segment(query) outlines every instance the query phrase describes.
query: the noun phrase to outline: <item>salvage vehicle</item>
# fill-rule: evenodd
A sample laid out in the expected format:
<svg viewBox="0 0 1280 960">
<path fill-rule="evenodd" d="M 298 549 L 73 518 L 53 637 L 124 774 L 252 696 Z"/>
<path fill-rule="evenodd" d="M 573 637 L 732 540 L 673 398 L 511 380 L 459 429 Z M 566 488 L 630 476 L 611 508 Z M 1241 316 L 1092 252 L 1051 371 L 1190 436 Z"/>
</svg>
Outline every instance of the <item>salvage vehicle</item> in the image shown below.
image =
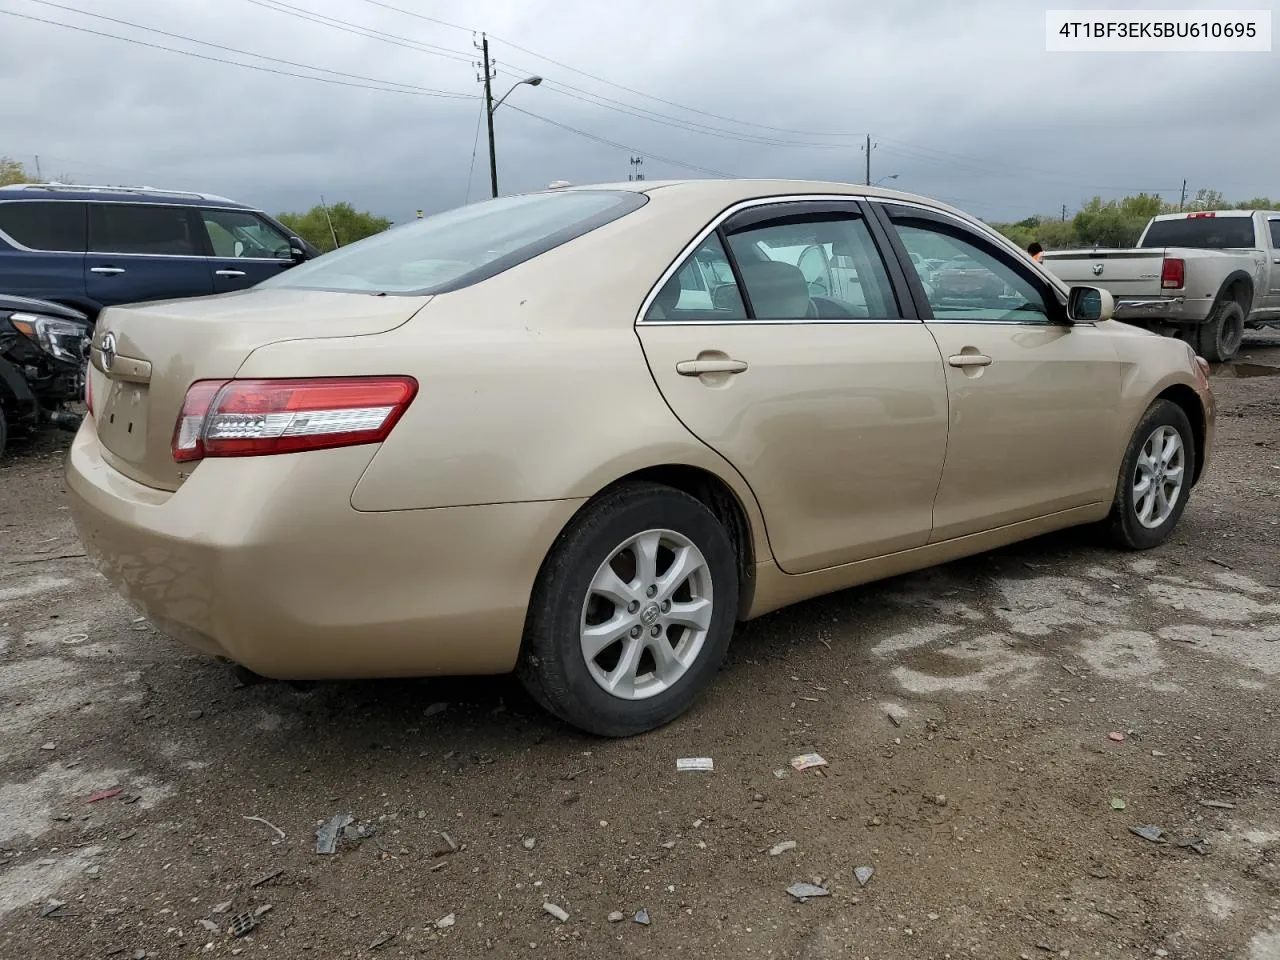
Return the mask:
<svg viewBox="0 0 1280 960">
<path fill-rule="evenodd" d="M 706 179 L 568 187 L 487 201 L 408 223 L 323 256 L 239 294 L 109 309 L 100 316 L 91 352 L 90 409 L 68 456 L 67 479 L 74 522 L 98 569 L 165 634 L 268 677 L 298 679 L 517 673 L 536 701 L 571 724 L 601 736 L 637 735 L 680 716 L 713 681 L 737 623 L 821 594 L 955 559 L 1072 525 L 1097 524 L 1123 549 L 1150 549 L 1169 538 L 1210 458 L 1215 412 L 1206 366 L 1185 344 L 1112 321 L 1109 293 L 1065 285 L 976 218 L 923 197 L 849 184 Z M 939 297 L 924 286 L 909 255 L 944 249 L 993 277 Z M 829 247 L 848 265 L 841 295 L 813 292 L 800 266 L 768 254 Z"/>
<path fill-rule="evenodd" d="M 1160 215 L 1150 219 L 1134 249 L 1110 249 L 1045 251 L 1044 265 L 1067 283 L 1091 283 L 1109 291 L 1116 300 L 1116 318 L 1154 331 L 1186 339 L 1200 355 L 1212 362 L 1228 361 L 1238 353 L 1246 329 L 1280 325 L 1280 211 L 1220 210 Z"/>
<path fill-rule="evenodd" d="M 0 294 L 0 457 L 12 439 L 29 436 L 45 424 L 75 431 L 82 417 L 68 408 L 83 399 L 91 325 L 83 313 L 59 304 Z"/>
</svg>

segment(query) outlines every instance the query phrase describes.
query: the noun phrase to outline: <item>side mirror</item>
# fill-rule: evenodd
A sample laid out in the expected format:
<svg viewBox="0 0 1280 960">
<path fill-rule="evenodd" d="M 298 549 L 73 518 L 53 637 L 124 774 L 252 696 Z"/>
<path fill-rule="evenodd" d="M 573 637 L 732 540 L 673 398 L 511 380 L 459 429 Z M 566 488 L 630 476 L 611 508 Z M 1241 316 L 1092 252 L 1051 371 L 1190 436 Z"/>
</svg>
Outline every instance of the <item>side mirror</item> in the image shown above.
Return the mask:
<svg viewBox="0 0 1280 960">
<path fill-rule="evenodd" d="M 1096 287 L 1082 286 L 1072 286 L 1068 293 L 1067 312 L 1068 318 L 1074 323 L 1092 323 L 1110 319 L 1115 313 L 1114 299 L 1109 292 Z"/>
<path fill-rule="evenodd" d="M 297 237 L 289 237 L 290 251 L 290 256 L 295 264 L 299 264 L 305 261 L 308 257 L 304 243 Z"/>
</svg>

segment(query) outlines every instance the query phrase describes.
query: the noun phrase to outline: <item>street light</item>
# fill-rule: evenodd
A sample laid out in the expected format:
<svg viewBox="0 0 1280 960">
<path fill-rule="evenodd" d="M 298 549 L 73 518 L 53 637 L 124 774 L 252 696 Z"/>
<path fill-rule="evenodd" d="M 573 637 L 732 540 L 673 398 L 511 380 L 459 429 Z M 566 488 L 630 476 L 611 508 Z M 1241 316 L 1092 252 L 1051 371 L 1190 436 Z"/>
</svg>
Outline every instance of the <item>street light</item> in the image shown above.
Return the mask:
<svg viewBox="0 0 1280 960">
<path fill-rule="evenodd" d="M 543 77 L 535 75 L 528 77 L 517 82 L 497 102 L 493 101 L 490 83 L 486 73 L 485 88 L 490 167 L 491 175 L 491 191 L 493 199 L 498 197 L 498 186 L 496 166 L 496 152 L 494 136 L 493 115 L 496 110 L 510 95 L 517 88 L 522 85 L 537 86 L 543 82 Z"/>
<path fill-rule="evenodd" d="M 895 174 L 889 175 L 876 180 L 873 186 L 878 186 L 885 182 L 889 180 L 895 180 L 899 178 L 899 174 Z"/>
</svg>

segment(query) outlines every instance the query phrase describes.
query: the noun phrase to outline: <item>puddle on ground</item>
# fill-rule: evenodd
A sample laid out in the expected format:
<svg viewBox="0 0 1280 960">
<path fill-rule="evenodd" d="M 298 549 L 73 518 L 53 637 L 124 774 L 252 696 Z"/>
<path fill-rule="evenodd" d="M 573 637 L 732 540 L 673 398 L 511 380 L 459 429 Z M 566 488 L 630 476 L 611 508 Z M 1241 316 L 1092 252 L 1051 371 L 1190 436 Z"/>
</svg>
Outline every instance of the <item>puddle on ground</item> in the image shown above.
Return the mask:
<svg viewBox="0 0 1280 960">
<path fill-rule="evenodd" d="M 1210 376 L 1224 378 L 1247 378 L 1275 376 L 1280 375 L 1280 367 L 1246 362 L 1230 363 L 1212 364 L 1210 368 Z"/>
</svg>

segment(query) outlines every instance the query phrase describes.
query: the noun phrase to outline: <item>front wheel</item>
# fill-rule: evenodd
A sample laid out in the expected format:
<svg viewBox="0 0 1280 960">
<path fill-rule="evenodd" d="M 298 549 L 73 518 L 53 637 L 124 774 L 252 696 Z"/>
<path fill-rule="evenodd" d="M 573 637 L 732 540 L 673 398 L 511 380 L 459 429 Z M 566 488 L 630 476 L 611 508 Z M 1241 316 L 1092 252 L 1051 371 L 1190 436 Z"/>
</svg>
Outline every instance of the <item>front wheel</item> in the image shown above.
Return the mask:
<svg viewBox="0 0 1280 960">
<path fill-rule="evenodd" d="M 518 676 L 535 700 L 561 719 L 589 733 L 616 738 L 653 730 L 683 713 L 711 683 L 723 659 L 736 619 L 739 584 L 734 548 L 722 524 L 699 500 L 671 488 L 647 482 L 615 487 L 586 508 L 561 535 L 542 569 L 530 604 Z"/>
<path fill-rule="evenodd" d="M 1157 400 L 1147 411 L 1130 441 L 1123 462 L 1108 525 L 1113 542 L 1124 549 L 1143 550 L 1158 546 L 1169 537 L 1183 512 L 1192 485 L 1195 457 L 1194 435 L 1186 414 L 1178 405 L 1166 400 Z"/>
<path fill-rule="evenodd" d="M 1243 341 L 1246 317 L 1244 308 L 1235 300 L 1226 300 L 1216 306 L 1208 319 L 1196 329 L 1195 347 L 1198 354 L 1213 363 L 1226 362 L 1233 358 L 1238 351 Z"/>
</svg>

